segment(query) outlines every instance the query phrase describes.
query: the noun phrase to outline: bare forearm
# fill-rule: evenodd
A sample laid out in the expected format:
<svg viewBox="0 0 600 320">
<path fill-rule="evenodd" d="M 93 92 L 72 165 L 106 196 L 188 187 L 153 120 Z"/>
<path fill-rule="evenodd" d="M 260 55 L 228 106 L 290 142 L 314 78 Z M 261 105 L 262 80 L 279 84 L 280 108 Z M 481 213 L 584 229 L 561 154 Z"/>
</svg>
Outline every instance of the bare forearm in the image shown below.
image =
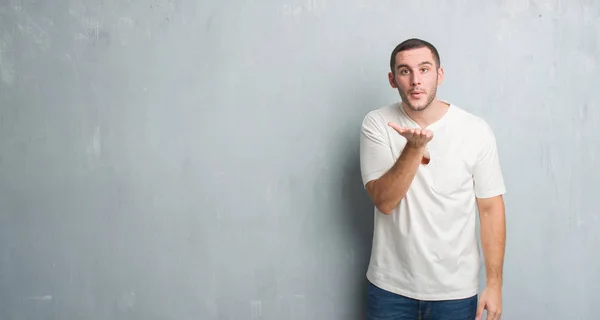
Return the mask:
<svg viewBox="0 0 600 320">
<path fill-rule="evenodd" d="M 502 287 L 502 273 L 505 248 L 505 243 L 506 233 L 504 207 L 499 204 L 485 209 L 480 214 L 481 228 L 481 238 L 486 270 L 487 286 L 498 287 Z"/>
<path fill-rule="evenodd" d="M 407 144 L 401 153 L 399 157 L 391 169 L 380 178 L 372 182 L 372 184 L 369 188 L 375 206 L 383 213 L 390 214 L 393 210 L 400 202 L 404 197 L 414 177 L 423 157 L 424 147 L 417 147 Z"/>
</svg>

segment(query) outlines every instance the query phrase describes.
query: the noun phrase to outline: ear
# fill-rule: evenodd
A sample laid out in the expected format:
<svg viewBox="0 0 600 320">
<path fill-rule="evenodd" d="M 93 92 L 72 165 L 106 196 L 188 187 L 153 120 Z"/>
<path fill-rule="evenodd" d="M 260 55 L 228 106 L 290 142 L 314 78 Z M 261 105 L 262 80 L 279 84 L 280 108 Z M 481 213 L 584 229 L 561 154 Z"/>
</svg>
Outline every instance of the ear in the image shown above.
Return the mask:
<svg viewBox="0 0 600 320">
<path fill-rule="evenodd" d="M 395 80 L 394 74 L 391 72 L 389 72 L 388 75 L 388 79 L 391 87 L 395 89 L 399 88 L 398 87 Z"/>
<path fill-rule="evenodd" d="M 440 66 L 438 69 L 438 73 L 437 77 L 438 82 L 438 86 L 442 84 L 444 79 L 444 69 Z"/>
</svg>

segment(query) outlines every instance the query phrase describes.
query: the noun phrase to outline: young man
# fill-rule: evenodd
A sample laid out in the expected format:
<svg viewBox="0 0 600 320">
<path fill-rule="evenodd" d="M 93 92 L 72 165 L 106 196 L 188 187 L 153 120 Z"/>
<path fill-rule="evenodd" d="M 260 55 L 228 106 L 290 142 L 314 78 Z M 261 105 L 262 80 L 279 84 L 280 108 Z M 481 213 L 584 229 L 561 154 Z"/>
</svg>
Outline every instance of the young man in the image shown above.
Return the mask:
<svg viewBox="0 0 600 320">
<path fill-rule="evenodd" d="M 503 195 L 505 190 L 494 133 L 486 121 L 454 105 L 437 99 L 436 94 L 437 86 L 441 84 L 444 74 L 436 48 L 428 42 L 417 39 L 409 39 L 400 44 L 393 50 L 390 61 L 389 84 L 399 92 L 402 101 L 368 112 L 362 124 L 360 143 L 360 158 L 363 183 L 374 204 L 375 223 L 371 257 L 367 273 L 370 284 L 368 292 L 367 319 L 397 319 L 466 320 L 481 319 L 485 308 L 488 320 L 500 319 L 502 300 L 502 272 L 505 244 L 505 224 Z M 477 211 L 479 212 L 482 246 L 486 271 L 486 287 L 478 299 L 480 258 L 476 230 Z"/>
</svg>

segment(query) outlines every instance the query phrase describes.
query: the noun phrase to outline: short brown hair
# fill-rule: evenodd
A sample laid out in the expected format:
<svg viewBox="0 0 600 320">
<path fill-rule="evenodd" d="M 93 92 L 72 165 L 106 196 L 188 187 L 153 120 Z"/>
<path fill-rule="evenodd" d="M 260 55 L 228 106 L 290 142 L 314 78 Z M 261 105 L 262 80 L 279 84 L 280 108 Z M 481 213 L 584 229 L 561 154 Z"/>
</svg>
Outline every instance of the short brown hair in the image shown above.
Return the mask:
<svg viewBox="0 0 600 320">
<path fill-rule="evenodd" d="M 430 43 L 424 40 L 416 38 L 412 38 L 404 41 L 396 46 L 392 52 L 390 59 L 390 67 L 392 72 L 395 73 L 395 61 L 396 55 L 400 52 L 408 50 L 421 48 L 425 47 L 430 50 L 434 58 L 435 62 L 438 68 L 440 65 L 440 57 L 438 52 L 436 48 Z"/>
</svg>

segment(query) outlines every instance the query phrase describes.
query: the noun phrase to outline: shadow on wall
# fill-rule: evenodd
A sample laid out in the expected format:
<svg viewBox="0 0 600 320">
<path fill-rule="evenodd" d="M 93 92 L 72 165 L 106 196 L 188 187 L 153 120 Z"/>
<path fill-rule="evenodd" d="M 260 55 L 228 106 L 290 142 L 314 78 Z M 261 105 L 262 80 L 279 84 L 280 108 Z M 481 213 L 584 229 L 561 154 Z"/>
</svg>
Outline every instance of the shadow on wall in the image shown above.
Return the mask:
<svg viewBox="0 0 600 320">
<path fill-rule="evenodd" d="M 351 277 L 348 283 L 352 283 L 354 287 L 352 304 L 353 308 L 348 315 L 348 319 L 364 319 L 367 286 L 368 282 L 365 276 L 370 257 L 373 232 L 373 205 L 363 185 L 360 168 L 359 145 L 359 140 L 361 124 L 366 113 L 382 99 L 370 94 L 364 94 L 346 105 L 359 106 L 356 110 L 361 110 L 351 114 L 350 122 L 343 132 L 345 133 L 340 144 L 337 145 L 339 154 L 343 156 L 343 170 L 340 178 L 342 202 L 340 206 L 342 214 L 340 223 L 347 227 L 348 234 L 344 235 L 352 249 L 354 256 Z M 365 90 L 356 90 L 360 92 Z"/>
<path fill-rule="evenodd" d="M 342 183 L 343 187 L 342 191 L 343 207 L 343 212 L 347 213 L 346 219 L 350 219 L 352 241 L 350 242 L 355 248 L 353 251 L 355 255 L 354 277 L 352 282 L 357 284 L 354 296 L 356 300 L 353 304 L 355 307 L 352 314 L 352 319 L 363 319 L 365 309 L 367 282 L 365 275 L 370 256 L 373 231 L 373 205 L 366 192 L 363 186 L 361 177 L 358 146 L 349 148 Z M 354 315 L 360 315 L 360 317 L 354 317 Z"/>
</svg>

